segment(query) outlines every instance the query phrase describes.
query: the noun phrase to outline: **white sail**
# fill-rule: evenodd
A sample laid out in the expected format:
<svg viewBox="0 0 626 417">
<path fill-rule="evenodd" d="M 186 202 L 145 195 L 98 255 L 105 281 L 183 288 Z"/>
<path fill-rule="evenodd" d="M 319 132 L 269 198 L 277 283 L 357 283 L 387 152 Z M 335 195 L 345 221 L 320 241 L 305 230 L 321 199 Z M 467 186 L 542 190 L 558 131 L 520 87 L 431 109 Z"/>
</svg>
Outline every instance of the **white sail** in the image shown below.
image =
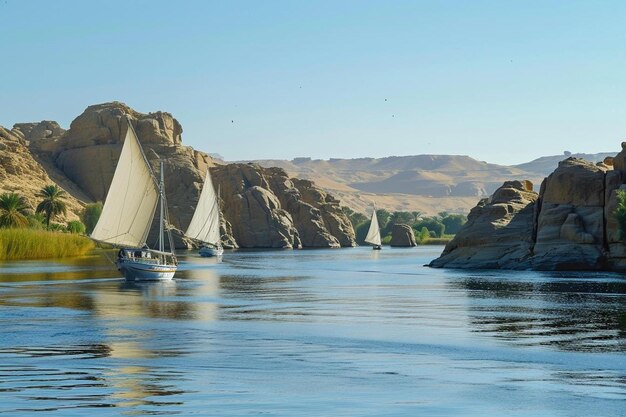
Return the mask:
<svg viewBox="0 0 626 417">
<path fill-rule="evenodd" d="M 381 244 L 381 239 L 379 226 L 376 215 L 376 211 L 374 208 L 372 215 L 370 226 L 366 237 L 365 242 L 375 245 L 380 246 Z"/>
<path fill-rule="evenodd" d="M 129 125 L 118 163 L 98 222 L 91 235 L 93 239 L 119 246 L 140 247 L 146 243 L 147 236 L 151 226 L 159 198 L 159 191 L 151 170 L 144 156 L 138 140 L 131 126 Z"/>
<path fill-rule="evenodd" d="M 220 229 L 220 215 L 218 199 L 214 189 L 209 171 L 207 169 L 204 185 L 200 195 L 198 203 L 191 221 L 185 234 L 189 237 L 214 246 L 221 246 Z"/>
</svg>

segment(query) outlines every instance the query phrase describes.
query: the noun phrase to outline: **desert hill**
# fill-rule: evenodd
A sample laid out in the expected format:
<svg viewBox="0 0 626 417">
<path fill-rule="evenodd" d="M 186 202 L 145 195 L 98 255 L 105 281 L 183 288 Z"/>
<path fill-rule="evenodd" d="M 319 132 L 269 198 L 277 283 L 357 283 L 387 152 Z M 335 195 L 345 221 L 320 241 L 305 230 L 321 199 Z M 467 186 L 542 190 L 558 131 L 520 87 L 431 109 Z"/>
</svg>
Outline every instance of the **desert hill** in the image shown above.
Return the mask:
<svg viewBox="0 0 626 417">
<path fill-rule="evenodd" d="M 323 160 L 307 158 L 298 158 L 291 160 L 259 160 L 253 161 L 265 167 L 276 166 L 282 168 L 291 175 L 311 180 L 341 199 L 343 203 L 358 211 L 369 211 L 373 202 L 379 207 L 394 211 L 418 211 L 431 215 L 442 211 L 466 213 L 473 207 L 478 199 L 489 196 L 506 181 L 528 179 L 536 186 L 557 167 L 559 162 L 570 156 L 585 159 L 595 164 L 616 153 L 574 154 L 567 152 L 563 155 L 545 156 L 529 162 L 513 166 L 499 165 L 477 160 L 465 155 L 430 155 L 396 156 L 380 158 L 335 159 Z"/>
<path fill-rule="evenodd" d="M 277 166 L 283 168 L 291 175 L 311 180 L 340 198 L 347 205 L 358 211 L 368 211 L 374 201 L 378 207 L 394 211 L 420 211 L 426 214 L 434 214 L 443 211 L 467 213 L 479 198 L 490 194 L 505 181 L 523 178 L 538 182 L 543 178 L 540 174 L 532 173 L 519 168 L 487 163 L 462 155 L 417 155 L 374 158 L 315 160 L 308 158 L 297 158 L 290 161 L 280 160 L 261 160 L 253 161 L 263 166 Z"/>
<path fill-rule="evenodd" d="M 561 155 L 547 156 L 538 158 L 532 161 L 514 166 L 514 167 L 530 173 L 532 173 L 543 176 L 548 176 L 558 165 L 561 161 L 569 157 L 572 157 L 585 160 L 594 163 L 601 162 L 606 158 L 615 156 L 615 152 L 607 152 L 591 154 L 565 152 Z"/>
</svg>

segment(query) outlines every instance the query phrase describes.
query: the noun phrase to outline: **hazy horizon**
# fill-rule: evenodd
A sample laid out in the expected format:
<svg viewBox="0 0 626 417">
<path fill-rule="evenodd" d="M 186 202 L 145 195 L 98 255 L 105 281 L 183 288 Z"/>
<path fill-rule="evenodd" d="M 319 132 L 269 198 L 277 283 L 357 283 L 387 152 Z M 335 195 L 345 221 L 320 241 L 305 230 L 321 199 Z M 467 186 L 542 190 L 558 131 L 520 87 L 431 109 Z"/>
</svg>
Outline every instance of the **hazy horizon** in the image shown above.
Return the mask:
<svg viewBox="0 0 626 417">
<path fill-rule="evenodd" d="M 478 160 L 509 165 L 527 162 L 542 156 L 619 150 L 626 124 L 626 74 L 622 73 L 626 59 L 622 46 L 626 36 L 621 20 L 626 3 L 540 2 L 509 3 L 332 1 L 210 2 L 191 1 L 175 5 L 162 1 L 88 3 L 67 0 L 58 2 L 2 0 L 0 6 L 3 24 L 0 28 L 0 52 L 7 62 L 3 68 L 0 125 L 10 128 L 14 123 L 56 119 L 64 128 L 89 105 L 118 100 L 141 112 L 168 111 L 182 123 L 184 144 L 224 156 L 225 160 L 384 157 L 394 155 L 443 154 L 467 155 Z"/>
</svg>

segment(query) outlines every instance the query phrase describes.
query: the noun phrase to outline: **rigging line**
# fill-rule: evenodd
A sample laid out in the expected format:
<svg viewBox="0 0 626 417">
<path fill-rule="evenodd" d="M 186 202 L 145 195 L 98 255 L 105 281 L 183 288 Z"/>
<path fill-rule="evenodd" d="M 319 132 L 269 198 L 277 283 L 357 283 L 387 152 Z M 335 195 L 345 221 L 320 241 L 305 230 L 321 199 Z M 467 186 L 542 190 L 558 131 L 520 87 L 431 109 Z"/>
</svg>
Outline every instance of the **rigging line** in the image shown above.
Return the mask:
<svg viewBox="0 0 626 417">
<path fill-rule="evenodd" d="M 111 258 L 107 252 L 104 252 L 104 254 L 107 260 L 113 264 L 116 265 L 116 262 Z"/>
</svg>

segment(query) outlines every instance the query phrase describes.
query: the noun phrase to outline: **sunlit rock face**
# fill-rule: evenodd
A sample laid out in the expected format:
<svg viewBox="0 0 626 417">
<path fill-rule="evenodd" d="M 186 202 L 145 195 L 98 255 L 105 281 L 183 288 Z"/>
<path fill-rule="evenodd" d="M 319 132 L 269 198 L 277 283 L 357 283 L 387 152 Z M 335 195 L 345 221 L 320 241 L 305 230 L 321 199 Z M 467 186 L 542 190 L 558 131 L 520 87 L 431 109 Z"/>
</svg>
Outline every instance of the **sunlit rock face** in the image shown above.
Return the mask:
<svg viewBox="0 0 626 417">
<path fill-rule="evenodd" d="M 212 170 L 214 185 L 219 187 L 224 198 L 223 213 L 224 217 L 232 226 L 233 237 L 240 247 L 268 247 L 279 248 L 355 246 L 355 238 L 351 223 L 341 210 L 338 201 L 310 182 L 289 178 L 284 170 L 277 168 L 263 168 L 255 164 L 230 164 L 216 167 Z"/>
<path fill-rule="evenodd" d="M 626 247 L 621 238 L 617 221 L 613 214 L 617 204 L 617 193 L 621 190 L 626 191 L 626 143 L 622 143 L 621 153 L 598 164 L 571 157 L 561 161 L 555 171 L 544 180 L 538 195 L 525 182 L 507 182 L 489 199 L 482 200 L 471 212 L 467 223 L 459 233 L 446 247 L 442 255 L 429 264 L 434 267 L 557 270 L 585 270 L 626 269 Z"/>
<path fill-rule="evenodd" d="M 15 192 L 25 197 L 33 211 L 41 200 L 36 194 L 46 185 L 56 184 L 68 192 L 66 201 L 68 208 L 67 214 L 58 216 L 53 219 L 54 222 L 63 222 L 78 219 L 77 215 L 82 209 L 83 203 L 79 200 L 81 194 L 72 188 L 68 181 L 51 177 L 41 163 L 33 156 L 28 147 L 28 140 L 23 132 L 15 128 L 10 131 L 0 125 L 0 193 L 9 192 Z M 34 123 L 28 125 L 38 125 Z"/>
<path fill-rule="evenodd" d="M 182 126 L 172 115 L 166 112 L 140 113 L 119 101 L 90 106 L 71 123 L 69 130 L 65 131 L 56 122 L 18 123 L 11 132 L 4 129 L 0 132 L 0 157 L 4 161 L 0 176 L 15 178 L 23 177 L 27 183 L 40 188 L 53 177 L 56 182 L 65 186 L 77 198 L 71 207 L 70 217 L 80 212 L 83 202 L 105 201 L 130 122 L 136 132 L 145 154 L 155 173 L 159 172 L 160 160 L 164 160 L 164 174 L 170 221 L 176 246 L 181 248 L 190 247 L 193 243 L 183 237 L 183 232 L 190 223 L 202 189 L 206 171 L 211 168 L 214 187 L 220 188 L 222 215 L 221 231 L 224 247 L 275 248 L 321 247 L 355 246 L 355 237 L 351 223 L 341 210 L 338 200 L 308 181 L 289 178 L 284 170 L 249 164 L 220 165 L 207 154 L 182 145 Z M 149 243 L 156 241 L 157 226 L 155 223 L 148 238 Z M 20 187 L 4 179 L 5 189 Z"/>
<path fill-rule="evenodd" d="M 539 196 L 532 188 L 532 184 L 528 181 L 507 181 L 489 198 L 482 199 L 475 208 L 470 211 L 467 222 L 455 237 L 445 248 L 441 256 L 430 264 L 434 267 L 469 268 L 491 268 L 524 269 L 530 266 L 529 259 L 532 253 L 534 218 L 535 205 Z"/>
</svg>

